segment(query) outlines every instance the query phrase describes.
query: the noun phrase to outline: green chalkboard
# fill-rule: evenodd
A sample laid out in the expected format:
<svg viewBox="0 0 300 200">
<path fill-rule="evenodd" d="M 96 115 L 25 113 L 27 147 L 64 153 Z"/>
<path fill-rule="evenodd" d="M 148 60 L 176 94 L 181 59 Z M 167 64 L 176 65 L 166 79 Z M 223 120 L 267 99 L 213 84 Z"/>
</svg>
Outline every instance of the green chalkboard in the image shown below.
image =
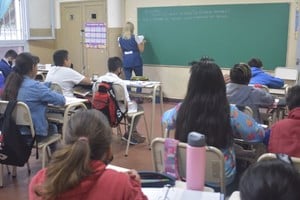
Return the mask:
<svg viewBox="0 0 300 200">
<path fill-rule="evenodd" d="M 146 43 L 145 50 L 143 54 L 143 59 L 145 64 L 187 66 L 190 61 L 197 60 L 202 56 L 211 56 L 222 67 L 231 67 L 234 63 L 246 62 L 253 57 L 258 57 L 263 61 L 265 69 L 273 69 L 277 66 L 285 66 L 286 60 L 289 14 L 289 3 L 272 3 L 270 4 L 246 4 L 224 5 L 186 6 L 138 8 L 138 35 L 145 35 Z"/>
</svg>

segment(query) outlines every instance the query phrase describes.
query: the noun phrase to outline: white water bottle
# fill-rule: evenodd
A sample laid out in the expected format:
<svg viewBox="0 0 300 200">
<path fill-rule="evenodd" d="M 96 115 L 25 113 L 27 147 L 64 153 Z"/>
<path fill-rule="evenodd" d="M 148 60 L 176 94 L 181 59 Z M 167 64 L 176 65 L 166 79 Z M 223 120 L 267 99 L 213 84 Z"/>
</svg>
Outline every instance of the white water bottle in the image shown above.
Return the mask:
<svg viewBox="0 0 300 200">
<path fill-rule="evenodd" d="M 205 177 L 206 157 L 205 136 L 205 135 L 195 132 L 190 132 L 188 136 L 188 142 L 186 154 L 186 181 L 187 189 L 194 190 L 198 190 L 203 191 L 204 187 Z"/>
</svg>

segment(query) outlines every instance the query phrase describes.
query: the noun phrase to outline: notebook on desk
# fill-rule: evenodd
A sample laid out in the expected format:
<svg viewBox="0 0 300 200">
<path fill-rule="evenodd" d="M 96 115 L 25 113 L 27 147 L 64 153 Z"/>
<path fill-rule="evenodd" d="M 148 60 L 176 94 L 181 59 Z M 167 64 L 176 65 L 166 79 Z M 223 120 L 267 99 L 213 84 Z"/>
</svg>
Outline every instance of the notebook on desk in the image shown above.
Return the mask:
<svg viewBox="0 0 300 200">
<path fill-rule="evenodd" d="M 225 196 L 220 193 L 212 192 L 204 192 L 200 191 L 188 190 L 180 188 L 173 187 L 169 188 L 163 187 L 165 188 L 142 188 L 143 193 L 148 197 L 148 200 L 155 200 L 160 199 L 165 200 L 163 199 L 176 200 L 223 200 Z"/>
<path fill-rule="evenodd" d="M 92 96 L 92 86 L 88 85 L 77 85 L 73 88 L 73 92 L 76 96 L 77 95 L 84 97 L 88 96 L 88 95 Z"/>
</svg>

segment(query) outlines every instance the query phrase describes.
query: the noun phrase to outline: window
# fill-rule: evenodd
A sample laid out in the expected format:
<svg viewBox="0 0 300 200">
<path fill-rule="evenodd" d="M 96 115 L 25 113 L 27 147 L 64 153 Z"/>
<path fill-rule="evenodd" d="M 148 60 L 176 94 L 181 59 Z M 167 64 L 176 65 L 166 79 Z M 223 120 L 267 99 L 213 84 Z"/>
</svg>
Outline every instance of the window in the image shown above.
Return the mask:
<svg viewBox="0 0 300 200">
<path fill-rule="evenodd" d="M 23 40 L 24 38 L 25 27 L 23 19 L 23 15 L 22 4 L 21 6 L 22 2 L 21 0 L 2 0 L 0 4 L 0 41 L 15 40 Z"/>
<path fill-rule="evenodd" d="M 26 17 L 27 21 L 28 35 L 27 39 L 41 40 L 46 39 L 54 39 L 55 37 L 54 24 L 54 1 L 52 0 L 26 0 Z"/>
<path fill-rule="evenodd" d="M 10 41 L 20 42 L 21 40 L 24 44 L 26 40 L 35 39 L 54 39 L 54 0 L 0 0 L 0 46 L 3 46 L 3 43 L 7 44 L 11 43 Z"/>
</svg>

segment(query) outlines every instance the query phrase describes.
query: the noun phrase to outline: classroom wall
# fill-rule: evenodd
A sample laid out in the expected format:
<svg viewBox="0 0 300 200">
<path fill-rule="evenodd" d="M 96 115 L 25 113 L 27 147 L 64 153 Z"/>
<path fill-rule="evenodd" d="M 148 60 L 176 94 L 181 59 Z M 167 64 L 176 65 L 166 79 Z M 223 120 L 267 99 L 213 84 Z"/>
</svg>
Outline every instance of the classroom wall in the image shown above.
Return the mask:
<svg viewBox="0 0 300 200">
<path fill-rule="evenodd" d="M 40 63 L 52 63 L 52 57 L 53 53 L 57 48 L 57 43 L 58 43 L 57 39 L 50 39 L 48 40 L 29 40 L 28 43 L 28 47 L 30 52 L 39 56 L 40 58 Z M 55 33 L 56 37 L 59 33 L 60 25 L 60 3 L 63 2 L 86 1 L 88 0 L 55 0 L 54 3 Z M 30 18 L 40 18 L 40 16 L 42 16 L 46 17 L 46 15 L 43 15 L 43 9 L 37 9 L 34 7 L 29 7 L 35 12 L 30 12 Z M 35 28 L 43 28 L 42 20 L 38 20 L 34 25 Z M 49 19 L 43 19 L 43 21 L 49 21 Z"/>
<path fill-rule="evenodd" d="M 107 48 L 108 56 L 119 56 L 121 55 L 116 38 L 120 35 L 124 21 L 125 12 L 124 5 L 124 0 L 108 0 L 107 3 L 107 41 L 108 45 Z M 56 39 L 52 40 L 33 40 L 29 41 L 29 50 L 33 53 L 38 55 L 41 59 L 41 63 L 52 63 L 52 55 L 54 51 L 58 48 L 61 41 L 67 39 L 60 37 L 61 33 L 60 32 L 61 27 L 60 14 L 60 4 L 67 2 L 91 2 L 88 0 L 54 0 L 55 24 L 55 29 Z M 42 14 L 38 12 L 31 13 L 31 17 L 37 17 Z M 91 72 L 92 75 L 95 72 Z M 37 27 L 41 28 L 38 25 Z M 96 0 L 91 0 L 94 1 Z"/>
<path fill-rule="evenodd" d="M 175 6 L 200 5 L 242 4 L 255 3 L 275 3 L 290 2 L 290 15 L 288 39 L 287 56 L 286 66 L 292 67 L 296 67 L 296 51 L 297 37 L 294 30 L 295 28 L 295 22 L 296 2 L 300 2 L 293 0 L 229 0 L 217 0 L 213 1 L 209 0 L 163 0 L 165 1 L 157 0 L 146 1 L 134 0 L 125 0 L 125 19 L 132 22 L 137 26 L 137 7 L 152 7 Z M 164 66 L 144 65 L 144 75 L 148 76 L 152 80 L 162 81 L 163 85 L 164 96 L 168 98 L 177 99 L 182 99 L 186 92 L 186 88 L 189 77 L 189 68 L 184 66 L 180 67 Z M 228 70 L 224 69 L 222 73 L 228 73 Z"/>
</svg>

